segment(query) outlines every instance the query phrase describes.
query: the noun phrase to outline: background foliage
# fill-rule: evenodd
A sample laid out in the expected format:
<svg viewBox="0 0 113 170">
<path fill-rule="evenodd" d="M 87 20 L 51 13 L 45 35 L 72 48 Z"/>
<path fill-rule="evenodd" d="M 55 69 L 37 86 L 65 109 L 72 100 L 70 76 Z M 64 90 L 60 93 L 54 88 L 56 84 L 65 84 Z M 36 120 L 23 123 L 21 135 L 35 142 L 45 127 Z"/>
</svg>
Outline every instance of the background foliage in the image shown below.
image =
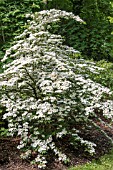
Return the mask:
<svg viewBox="0 0 113 170">
<path fill-rule="evenodd" d="M 81 51 L 85 58 L 89 59 L 93 58 L 94 60 L 98 60 L 105 59 L 109 61 L 112 61 L 113 59 L 111 51 L 112 49 L 112 34 L 111 36 L 112 28 L 112 23 L 110 23 L 109 18 L 113 16 L 112 4 L 111 4 L 109 0 L 105 1 L 101 0 L 97 1 L 97 0 L 90 1 L 92 0 L 84 1 L 86 0 L 79 1 L 81 0 L 68 0 L 68 10 L 64 3 L 63 5 L 65 6 L 60 5 L 64 2 L 60 3 L 56 3 L 58 1 L 54 0 L 52 1 L 48 1 L 48 8 L 52 8 L 54 4 L 56 4 L 55 6 L 59 9 L 65 9 L 69 11 L 71 10 L 75 15 L 79 15 L 85 22 L 85 24 L 80 25 L 79 24 L 77 28 L 76 25 L 75 21 L 71 21 L 67 23 L 63 21 L 62 21 L 57 32 L 61 31 L 60 32 L 66 39 L 66 44 L 72 46 L 76 49 Z"/>
<path fill-rule="evenodd" d="M 11 42 L 13 41 L 15 36 L 19 35 L 26 27 L 25 23 L 26 23 L 27 20 L 25 16 L 26 13 L 30 13 L 38 11 L 42 9 L 42 0 L 18 0 L 14 1 L 8 0 L 0 0 L 0 51 L 1 55 L 4 54 L 5 50 L 9 47 Z"/>
</svg>

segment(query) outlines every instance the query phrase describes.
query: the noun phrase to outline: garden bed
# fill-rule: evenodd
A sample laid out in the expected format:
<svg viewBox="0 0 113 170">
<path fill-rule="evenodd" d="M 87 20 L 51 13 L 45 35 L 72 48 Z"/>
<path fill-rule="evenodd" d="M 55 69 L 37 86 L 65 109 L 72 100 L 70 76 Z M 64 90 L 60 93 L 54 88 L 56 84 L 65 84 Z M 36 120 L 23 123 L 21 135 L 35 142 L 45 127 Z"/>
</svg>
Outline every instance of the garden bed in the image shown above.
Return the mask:
<svg viewBox="0 0 113 170">
<path fill-rule="evenodd" d="M 92 130 L 92 133 L 84 133 L 84 138 L 88 140 L 89 139 L 96 143 L 97 147 L 96 148 L 96 154 L 93 156 L 89 156 L 87 153 L 83 152 L 82 148 L 80 148 L 77 150 L 73 149 L 70 145 L 69 147 L 67 142 L 66 144 L 66 141 L 62 142 L 62 146 L 64 142 L 64 145 L 65 151 L 69 157 L 71 161 L 70 162 L 68 165 L 64 165 L 56 160 L 56 161 L 50 158 L 48 165 L 46 169 L 47 170 L 67 170 L 69 166 L 72 166 L 84 164 L 87 162 L 91 161 L 93 159 L 97 159 L 101 156 L 108 152 L 111 148 L 112 147 L 108 140 L 101 134 L 97 131 L 96 130 Z M 38 170 L 37 166 L 35 165 L 31 165 L 29 161 L 24 161 L 20 158 L 20 154 L 21 152 L 15 147 L 17 146 L 19 142 L 19 138 L 0 138 L 0 170 Z M 113 131 L 108 128 L 104 126 L 101 127 L 108 133 L 109 137 L 110 135 L 113 139 Z"/>
</svg>

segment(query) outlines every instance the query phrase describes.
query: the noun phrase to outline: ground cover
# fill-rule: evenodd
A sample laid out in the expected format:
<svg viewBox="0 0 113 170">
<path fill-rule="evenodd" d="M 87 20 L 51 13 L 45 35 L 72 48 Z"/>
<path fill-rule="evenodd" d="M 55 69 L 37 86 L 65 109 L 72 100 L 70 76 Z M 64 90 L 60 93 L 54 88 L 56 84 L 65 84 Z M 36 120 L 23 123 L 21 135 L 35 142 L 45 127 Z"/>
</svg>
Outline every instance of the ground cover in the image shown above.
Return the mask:
<svg viewBox="0 0 113 170">
<path fill-rule="evenodd" d="M 70 168 L 69 170 L 96 170 L 94 169 L 99 170 L 113 170 L 113 150 L 108 154 L 104 155 L 104 156 L 97 160 L 92 161 L 91 163 L 87 163 L 87 164 L 75 167 Z"/>
</svg>

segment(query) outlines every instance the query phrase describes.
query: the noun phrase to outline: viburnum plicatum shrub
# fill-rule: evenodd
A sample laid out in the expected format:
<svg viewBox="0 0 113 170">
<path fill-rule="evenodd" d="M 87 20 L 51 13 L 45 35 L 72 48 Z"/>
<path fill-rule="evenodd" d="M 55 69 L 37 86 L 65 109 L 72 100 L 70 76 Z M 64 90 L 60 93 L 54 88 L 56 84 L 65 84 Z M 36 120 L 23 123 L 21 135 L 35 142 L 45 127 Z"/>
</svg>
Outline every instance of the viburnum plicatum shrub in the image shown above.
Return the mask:
<svg viewBox="0 0 113 170">
<path fill-rule="evenodd" d="M 3 117 L 3 118 L 8 120 L 9 134 L 13 136 L 18 135 L 20 138 L 20 143 L 17 148 L 23 150 L 22 158 L 27 159 L 34 155 L 32 162 L 37 164 L 39 168 L 45 168 L 47 163 L 47 159 L 50 152 L 54 153 L 55 157 L 60 161 L 66 162 L 68 159 L 58 141 L 62 141 L 66 137 L 69 144 L 76 148 L 80 145 L 82 146 L 92 155 L 95 151 L 95 145 L 93 142 L 86 140 L 81 136 L 82 128 L 94 127 L 100 129 L 93 120 L 92 117 L 97 117 L 98 121 L 103 121 L 96 115 L 95 110 L 101 111 L 102 114 L 109 119 L 112 119 L 113 115 L 113 103 L 111 100 L 107 100 L 111 93 L 109 89 L 91 80 L 89 76 L 90 73 L 98 75 L 101 68 L 95 66 L 95 64 L 86 61 L 82 59 L 77 59 L 76 56 L 79 52 L 70 47 L 63 45 L 63 40 L 61 36 L 52 34 L 48 32 L 49 25 L 50 23 L 58 20 L 63 17 L 68 18 L 73 18 L 79 22 L 83 22 L 79 17 L 67 12 L 53 9 L 48 11 L 42 11 L 33 15 L 28 14 L 27 17 L 31 17 L 34 19 L 29 22 L 29 27 L 19 36 L 18 36 L 14 46 L 7 50 L 2 62 L 5 62 L 4 67 L 4 72 L 0 76 L 0 89 L 2 93 L 1 104 L 6 107 L 6 112 Z M 104 131 L 100 131 L 111 140 Z M 8 62 L 10 58 L 13 61 Z"/>
</svg>

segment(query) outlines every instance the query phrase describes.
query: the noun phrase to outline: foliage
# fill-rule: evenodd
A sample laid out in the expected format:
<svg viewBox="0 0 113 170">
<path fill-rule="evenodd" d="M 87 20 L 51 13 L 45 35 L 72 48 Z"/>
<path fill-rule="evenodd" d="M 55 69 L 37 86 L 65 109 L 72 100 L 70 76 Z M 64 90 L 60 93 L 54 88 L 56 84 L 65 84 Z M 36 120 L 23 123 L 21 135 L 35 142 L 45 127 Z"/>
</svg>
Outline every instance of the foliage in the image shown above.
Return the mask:
<svg viewBox="0 0 113 170">
<path fill-rule="evenodd" d="M 61 35 L 65 37 L 67 45 L 71 46 L 80 51 L 85 58 L 89 59 L 93 58 L 94 60 L 98 60 L 105 59 L 109 61 L 113 61 L 112 46 L 113 40 L 112 42 L 113 37 L 111 33 L 112 31 L 112 24 L 113 26 L 112 22 L 111 24 L 109 18 L 113 16 L 113 12 L 112 8 L 113 8 L 109 0 L 104 1 L 102 0 L 86 0 L 68 0 L 68 4 L 67 2 L 69 8 L 68 9 L 64 3 L 63 2 L 64 6 L 61 5 L 62 3 L 59 4 L 56 0 L 47 2 L 51 8 L 54 6 L 54 1 L 57 7 L 57 8 L 62 9 L 69 11 L 71 10 L 75 15 L 79 15 L 85 22 L 87 24 L 78 24 L 78 27 L 76 27 L 76 22 L 72 20 L 69 22 L 64 22 L 66 21 L 61 22 L 59 29 L 60 29 Z M 60 31 L 58 30 L 57 34 Z"/>
<path fill-rule="evenodd" d="M 102 0 L 98 0 L 100 1 L 95 0 L 91 1 L 91 0 L 86 1 L 84 0 L 83 3 L 83 8 L 82 8 L 80 16 L 86 21 L 87 25 L 87 44 L 86 55 L 90 56 L 91 54 L 92 58 L 93 58 L 97 60 L 104 59 L 105 59 L 109 60 L 110 58 L 110 54 L 109 56 L 112 46 L 111 39 L 112 25 L 109 20 L 108 17 L 109 16 L 113 16 L 113 12 L 111 4 L 109 0 L 104 1 Z"/>
<path fill-rule="evenodd" d="M 10 47 L 11 46 L 10 44 L 13 40 L 15 36 L 19 35 L 26 27 L 25 24 L 27 20 L 25 16 L 26 13 L 31 13 L 37 11 L 39 11 L 41 7 L 42 9 L 43 3 L 42 5 L 42 0 L 18 0 L 14 1 L 6 0 L 0 0 L 0 56 L 1 54 L 0 58 L 1 58 L 6 49 Z"/>
<path fill-rule="evenodd" d="M 3 136 L 1 137 L 6 136 L 8 135 L 8 129 L 1 127 L 0 130 L 0 137 Z"/>
<path fill-rule="evenodd" d="M 102 84 L 103 86 L 108 87 L 112 92 L 113 90 L 113 63 L 111 62 L 109 62 L 105 60 L 101 60 L 97 62 L 94 64 L 98 67 L 104 68 L 100 71 L 100 74 L 95 74 L 95 75 L 91 73 L 89 75 L 92 80 L 97 82 L 98 83 Z M 88 60 L 86 61 L 93 62 L 94 62 L 94 60 Z"/>
<path fill-rule="evenodd" d="M 3 122 L 2 116 L 3 117 L 4 112 L 5 114 L 5 108 L 3 108 L 0 104 L 0 136 L 1 134 L 1 130 L 4 126 L 5 127 L 6 124 L 4 120 Z"/>
<path fill-rule="evenodd" d="M 46 11 L 48 9 L 53 9 L 53 8 L 67 11 L 72 11 L 72 2 L 71 4 L 70 0 L 61 0 L 63 1 L 59 0 L 43 0 L 44 4 L 45 2 L 45 7 Z"/>
<path fill-rule="evenodd" d="M 91 162 L 92 163 L 88 163 L 85 165 L 80 166 L 71 168 L 68 170 L 96 170 L 94 169 L 99 170 L 107 170 L 105 169 L 110 170 L 112 170 L 113 166 L 113 150 L 108 154 L 107 154 L 99 159 L 99 160 Z"/>
<path fill-rule="evenodd" d="M 106 60 L 102 60 L 96 63 L 96 65 L 100 67 L 104 68 L 101 72 L 101 74 L 94 76 L 93 79 L 99 83 L 103 84 L 102 85 L 107 87 L 111 89 L 112 91 L 113 89 L 113 63 L 105 61 Z"/>
<path fill-rule="evenodd" d="M 23 150 L 22 158 L 25 159 L 32 158 L 33 153 L 35 156 L 32 163 L 37 163 L 39 168 L 45 168 L 50 150 L 57 157 L 59 161 L 63 161 L 66 163 L 68 159 L 59 143 L 66 137 L 69 144 L 76 148 L 80 146 L 84 148 L 87 153 L 94 154 L 96 145 L 93 142 L 85 140 L 81 132 L 95 126 L 99 130 L 113 143 L 112 139 L 93 121 L 94 116 L 99 121 L 103 121 L 95 114 L 95 109 L 99 111 L 108 119 L 112 119 L 113 103 L 111 100 L 107 100 L 111 93 L 109 89 L 104 87 L 100 84 L 93 81 L 88 77 L 89 73 L 98 74 L 101 68 L 96 66 L 92 63 L 81 59 L 77 59 L 76 56 L 79 52 L 70 47 L 63 44 L 63 38 L 59 35 L 51 34 L 48 30 L 51 26 L 50 24 L 64 18 L 72 18 L 77 21 L 83 22 L 79 17 L 67 12 L 53 9 L 49 11 L 42 11 L 33 15 L 29 14 L 25 17 L 31 17 L 34 19 L 29 22 L 29 26 L 23 33 L 18 36 L 14 46 L 7 50 L 5 55 L 2 61 L 7 63 L 4 66 L 4 72 L 0 74 L 0 87 L 2 95 L 1 103 L 6 107 L 6 112 L 3 117 L 3 118 L 8 120 L 9 133 L 13 136 L 14 135 L 20 136 L 21 140 L 17 148 Z M 9 58 L 13 60 L 8 63 L 7 64 Z"/>
</svg>

